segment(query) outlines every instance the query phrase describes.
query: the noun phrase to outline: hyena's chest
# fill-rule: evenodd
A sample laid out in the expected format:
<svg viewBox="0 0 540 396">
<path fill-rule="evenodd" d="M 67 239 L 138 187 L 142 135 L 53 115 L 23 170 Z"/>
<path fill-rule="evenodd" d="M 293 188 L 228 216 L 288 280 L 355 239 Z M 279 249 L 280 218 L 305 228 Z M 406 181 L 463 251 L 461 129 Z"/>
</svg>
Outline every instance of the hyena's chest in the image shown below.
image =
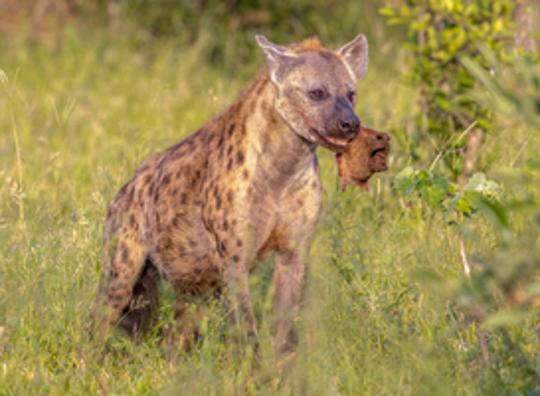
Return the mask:
<svg viewBox="0 0 540 396">
<path fill-rule="evenodd" d="M 313 232 L 319 216 L 321 207 L 321 184 L 318 174 L 315 170 L 309 172 L 303 177 L 292 181 L 281 188 L 271 188 L 271 184 L 265 188 L 259 188 L 251 202 L 249 219 L 252 225 L 251 231 L 254 237 L 254 252 L 256 258 L 261 259 L 269 253 L 274 251 L 291 249 L 303 239 L 310 236 Z"/>
</svg>

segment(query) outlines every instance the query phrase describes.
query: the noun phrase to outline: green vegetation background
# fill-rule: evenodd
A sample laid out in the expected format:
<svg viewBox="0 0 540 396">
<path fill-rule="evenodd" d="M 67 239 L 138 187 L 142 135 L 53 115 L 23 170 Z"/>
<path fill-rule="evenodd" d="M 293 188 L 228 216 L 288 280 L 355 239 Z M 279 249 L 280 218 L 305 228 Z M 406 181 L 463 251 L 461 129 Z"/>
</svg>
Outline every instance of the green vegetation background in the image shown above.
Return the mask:
<svg viewBox="0 0 540 396">
<path fill-rule="evenodd" d="M 163 0 L 146 9 L 143 1 L 121 2 L 116 19 L 104 2 L 76 2 L 76 14 L 67 22 L 52 16 L 41 27 L 23 18 L 0 41 L 0 394 L 180 394 L 387 395 L 524 394 L 539 385 L 540 364 L 538 314 L 502 321 L 504 331 L 488 333 L 489 360 L 484 359 L 478 341 L 478 322 L 467 319 L 459 308 L 460 298 L 474 298 L 474 294 L 460 293 L 464 281 L 458 231 L 443 213 L 404 199 L 391 188 L 394 176 L 406 166 L 429 167 L 435 156 L 428 140 L 419 140 L 415 124 L 417 91 L 400 79 L 409 66 L 399 30 L 389 30 L 377 12 L 377 2 L 347 2 L 302 1 L 278 6 L 272 1 L 207 2 L 202 10 L 189 1 L 172 11 Z M 365 124 L 391 133 L 393 145 L 389 172 L 373 177 L 369 193 L 353 188 L 339 192 L 333 155 L 320 148 L 325 207 L 310 255 L 309 273 L 302 313 L 298 320 L 300 343 L 295 367 L 284 375 L 270 355 L 268 282 L 272 261 L 263 263 L 252 279 L 253 297 L 261 328 L 262 362 L 254 368 L 243 346 L 224 341 L 222 312 L 217 307 L 209 312 L 200 345 L 186 353 L 172 355 L 158 345 L 158 331 L 138 344 L 116 335 L 106 353 L 96 350 L 86 332 L 89 310 L 97 289 L 102 226 L 106 205 L 143 158 L 182 139 L 231 102 L 264 61 L 252 40 L 253 32 L 261 32 L 278 42 L 294 41 L 315 33 L 334 48 L 364 31 L 370 39 L 370 66 L 367 78 L 359 83 L 357 111 Z M 497 113 L 490 136 L 482 148 L 479 168 L 502 185 L 509 199 L 537 201 L 540 192 L 537 162 L 540 143 L 537 127 L 514 114 Z M 482 216 L 467 227 L 465 245 L 477 273 L 501 245 L 501 234 Z M 509 223 L 516 236 L 538 223 L 538 205 L 511 212 Z M 161 325 L 170 322 L 173 296 L 170 289 L 163 287 Z M 508 254 L 513 257 L 527 249 L 518 246 Z M 419 159 L 411 159 L 411 149 L 422 154 Z M 493 297 L 504 306 L 503 292 Z M 532 234 L 532 246 L 537 246 L 539 234 Z"/>
</svg>

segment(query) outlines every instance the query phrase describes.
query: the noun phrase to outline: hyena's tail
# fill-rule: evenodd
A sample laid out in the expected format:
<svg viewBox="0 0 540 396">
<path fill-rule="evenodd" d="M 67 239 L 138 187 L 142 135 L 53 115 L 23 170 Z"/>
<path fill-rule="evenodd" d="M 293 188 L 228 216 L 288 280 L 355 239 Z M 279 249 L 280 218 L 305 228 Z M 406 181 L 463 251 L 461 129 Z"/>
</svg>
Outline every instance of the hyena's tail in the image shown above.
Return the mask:
<svg viewBox="0 0 540 396">
<path fill-rule="evenodd" d="M 100 338 L 105 337 L 110 326 L 117 324 L 131 336 L 136 337 L 150 329 L 158 317 L 159 299 L 159 274 L 156 267 L 147 256 L 141 233 L 141 225 L 134 221 L 126 208 L 121 207 L 122 201 L 111 204 L 105 224 L 103 246 L 101 257 L 101 271 L 99 288 L 93 311 L 95 331 L 101 334 Z"/>
<path fill-rule="evenodd" d="M 137 338 L 151 329 L 158 319 L 159 307 L 159 286 L 160 276 L 156 267 L 150 259 L 146 259 L 142 272 L 133 289 L 131 302 L 121 318 L 120 325 L 132 338 Z"/>
</svg>

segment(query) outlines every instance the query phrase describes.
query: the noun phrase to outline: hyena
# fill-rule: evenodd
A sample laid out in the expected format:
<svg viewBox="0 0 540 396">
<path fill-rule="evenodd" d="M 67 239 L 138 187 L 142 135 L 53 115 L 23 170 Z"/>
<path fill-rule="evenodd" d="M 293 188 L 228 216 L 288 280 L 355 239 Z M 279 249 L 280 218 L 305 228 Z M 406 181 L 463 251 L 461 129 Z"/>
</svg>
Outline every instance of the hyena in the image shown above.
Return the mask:
<svg viewBox="0 0 540 396">
<path fill-rule="evenodd" d="M 134 334 L 152 324 L 158 303 L 158 281 L 163 278 L 172 285 L 177 296 L 176 316 L 180 323 L 191 323 L 193 312 L 186 309 L 186 302 L 195 296 L 222 296 L 247 334 L 256 338 L 257 328 L 251 303 L 248 276 L 255 262 L 269 252 L 275 252 L 273 279 L 271 283 L 273 310 L 273 339 L 277 353 L 291 351 L 295 343 L 294 318 L 298 311 L 306 270 L 305 256 L 321 209 L 321 186 L 316 151 L 319 145 L 340 154 L 358 133 L 360 122 L 354 111 L 357 83 L 366 73 L 368 61 L 368 45 L 365 37 L 360 35 L 336 51 L 325 49 L 316 38 L 286 46 L 274 44 L 262 36 L 255 36 L 267 59 L 266 66 L 235 102 L 193 134 L 165 151 L 151 156 L 140 165 L 133 178 L 122 187 L 111 203 L 106 218 L 101 278 L 96 311 L 99 335 L 105 335 L 111 325 L 118 324 Z"/>
</svg>

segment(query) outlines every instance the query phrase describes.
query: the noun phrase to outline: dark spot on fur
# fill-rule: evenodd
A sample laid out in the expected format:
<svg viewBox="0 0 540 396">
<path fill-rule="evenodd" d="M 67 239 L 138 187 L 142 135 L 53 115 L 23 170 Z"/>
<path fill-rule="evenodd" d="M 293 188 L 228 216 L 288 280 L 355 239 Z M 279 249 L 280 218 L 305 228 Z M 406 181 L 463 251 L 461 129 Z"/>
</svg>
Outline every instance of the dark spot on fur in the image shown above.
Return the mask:
<svg viewBox="0 0 540 396">
<path fill-rule="evenodd" d="M 242 247 L 243 243 L 242 240 L 238 239 L 237 238 L 236 245 L 238 247 Z"/>
<path fill-rule="evenodd" d="M 179 142 L 172 146 L 169 150 L 169 152 L 174 152 L 181 148 L 185 142 L 185 140 L 180 142 Z"/>
<path fill-rule="evenodd" d="M 123 243 L 121 246 L 121 259 L 124 263 L 128 261 L 129 259 L 129 252 L 127 248 Z"/>
<path fill-rule="evenodd" d="M 231 137 L 234 131 L 235 127 L 235 123 L 232 123 L 229 127 L 227 133 L 229 137 Z"/>
<path fill-rule="evenodd" d="M 196 241 L 192 240 L 189 240 L 188 243 L 190 246 L 190 247 L 194 248 L 198 246 L 196 245 L 198 245 Z"/>
<path fill-rule="evenodd" d="M 148 185 L 150 183 L 151 179 L 151 175 L 149 174 L 147 174 L 143 179 L 143 183 L 144 185 Z"/>
<path fill-rule="evenodd" d="M 232 161 L 233 163 L 232 159 L 229 159 L 227 163 L 227 170 L 229 170 L 229 172 L 232 168 Z"/>
<path fill-rule="evenodd" d="M 126 183 L 120 190 L 118 194 L 119 195 L 124 195 L 129 185 L 129 183 Z"/>
<path fill-rule="evenodd" d="M 231 145 L 229 146 L 228 147 L 227 152 L 227 156 L 230 157 L 232 153 L 233 149 L 233 146 Z"/>
<path fill-rule="evenodd" d="M 124 298 L 124 293 L 122 292 L 118 292 L 114 293 L 109 293 L 109 298 L 113 301 L 117 302 L 117 303 L 121 302 Z"/>
<path fill-rule="evenodd" d="M 254 96 L 257 97 L 258 97 L 266 85 L 266 81 L 264 80 L 260 80 L 256 86 L 254 92 Z"/>
<path fill-rule="evenodd" d="M 186 204 L 187 202 L 187 193 L 182 193 L 181 196 L 181 204 Z"/>
<path fill-rule="evenodd" d="M 270 107 L 269 103 L 265 100 L 266 101 L 263 101 L 260 105 L 263 112 L 268 112 L 270 108 Z"/>
<path fill-rule="evenodd" d="M 234 198 L 234 194 L 232 190 L 229 189 L 227 193 L 227 199 L 229 203 L 232 203 Z"/>
<path fill-rule="evenodd" d="M 135 227 L 136 223 L 136 219 L 134 214 L 132 213 L 130 216 L 130 225 L 131 227 Z"/>
<path fill-rule="evenodd" d="M 249 171 L 246 169 L 244 169 L 242 174 L 243 174 L 244 179 L 248 179 L 249 175 Z"/>
<path fill-rule="evenodd" d="M 133 201 L 135 190 L 135 189 L 132 185 L 130 189 L 129 189 L 127 201 L 128 205 L 132 203 Z"/>
<path fill-rule="evenodd" d="M 147 170 L 149 169 L 149 165 L 147 164 L 145 164 L 141 166 L 137 169 L 137 173 L 139 174 L 143 173 Z"/>
<path fill-rule="evenodd" d="M 163 248 L 166 250 L 170 250 L 173 246 L 173 242 L 171 238 L 169 237 L 165 237 L 163 241 Z"/>
<path fill-rule="evenodd" d="M 328 53 L 330 52 L 320 51 L 322 52 L 318 52 L 318 55 L 322 58 L 326 60 L 331 60 L 332 58 L 332 54 Z"/>
<path fill-rule="evenodd" d="M 224 220 L 223 224 L 223 228 L 225 231 L 228 230 L 229 226 L 229 224 L 227 220 Z"/>
<path fill-rule="evenodd" d="M 220 257 L 222 257 L 226 254 L 227 250 L 227 247 L 225 243 L 226 242 L 220 241 L 217 246 L 218 251 L 218 255 L 219 253 Z"/>
<path fill-rule="evenodd" d="M 182 170 L 180 169 L 176 172 L 175 176 L 177 179 L 181 177 L 182 173 Z"/>
<path fill-rule="evenodd" d="M 245 157 L 244 159 L 244 155 L 242 151 L 238 151 L 237 156 L 236 154 L 237 160 L 238 165 L 239 165 L 243 164 Z"/>
<path fill-rule="evenodd" d="M 219 139 L 217 146 L 218 148 L 222 148 L 224 143 L 225 138 L 226 137 L 222 134 Z"/>
<path fill-rule="evenodd" d="M 168 174 L 163 177 L 162 184 L 163 186 L 167 186 L 170 182 L 170 177 Z"/>
<path fill-rule="evenodd" d="M 235 263 L 238 263 L 240 261 L 240 257 L 238 255 L 234 255 L 233 254 L 232 259 Z"/>
</svg>

